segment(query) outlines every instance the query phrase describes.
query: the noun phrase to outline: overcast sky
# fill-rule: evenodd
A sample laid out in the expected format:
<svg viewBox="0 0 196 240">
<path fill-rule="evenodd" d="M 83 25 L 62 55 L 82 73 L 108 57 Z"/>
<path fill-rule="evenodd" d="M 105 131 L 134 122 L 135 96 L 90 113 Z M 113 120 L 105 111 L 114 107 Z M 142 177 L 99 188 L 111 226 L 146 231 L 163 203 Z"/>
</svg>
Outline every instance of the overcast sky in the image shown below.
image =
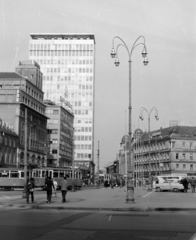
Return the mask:
<svg viewBox="0 0 196 240">
<path fill-rule="evenodd" d="M 196 125 L 196 6 L 196 1 L 192 0 L 77 0 L 1 0 L 0 9 L 0 71 L 14 71 L 19 61 L 28 59 L 28 46 L 31 33 L 94 33 L 96 42 L 95 117 L 95 163 L 97 163 L 97 152 L 98 140 L 100 144 L 100 168 L 104 167 L 108 162 L 115 160 L 123 135 L 128 134 L 128 109 L 129 95 L 128 88 L 129 84 L 128 75 L 128 56 L 125 48 L 119 48 L 119 54 L 120 66 L 115 68 L 114 61 L 110 56 L 113 36 L 118 36 L 122 38 L 130 49 L 137 38 L 141 35 L 145 36 L 148 53 L 149 65 L 144 67 L 141 54 L 142 46 L 135 48 L 132 57 L 132 131 L 139 127 L 143 130 L 147 130 L 147 114 L 144 112 L 144 121 L 138 121 L 140 108 L 144 107 L 149 111 L 154 105 L 158 109 L 159 121 L 155 120 L 153 111 L 151 115 L 151 130 L 155 130 L 161 127 L 169 127 L 169 120 L 177 120 L 184 125 Z"/>
</svg>

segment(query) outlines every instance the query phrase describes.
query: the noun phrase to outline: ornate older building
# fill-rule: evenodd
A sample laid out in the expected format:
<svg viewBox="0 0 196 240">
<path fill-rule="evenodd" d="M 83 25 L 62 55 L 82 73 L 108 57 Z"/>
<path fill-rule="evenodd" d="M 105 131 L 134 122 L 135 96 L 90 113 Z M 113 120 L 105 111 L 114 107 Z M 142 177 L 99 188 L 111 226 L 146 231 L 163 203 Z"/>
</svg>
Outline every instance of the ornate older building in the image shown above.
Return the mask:
<svg viewBox="0 0 196 240">
<path fill-rule="evenodd" d="M 145 133 L 135 140 L 133 144 L 134 154 L 134 164 L 135 174 L 138 178 L 147 177 L 149 176 L 149 172 L 151 172 L 151 175 L 172 174 L 179 174 L 196 175 L 196 127 L 182 126 L 173 126 L 175 127 L 162 128 L 158 130 L 149 133 Z"/>
<path fill-rule="evenodd" d="M 16 160 L 14 165 L 19 166 L 24 166 L 24 156 L 25 144 L 27 144 L 27 161 L 28 165 L 37 166 L 46 166 L 47 163 L 46 158 L 46 148 L 45 148 L 47 132 L 47 118 L 45 114 L 45 109 L 46 107 L 43 103 L 42 78 L 42 74 L 39 66 L 36 62 L 32 61 L 23 61 L 25 62 L 20 62 L 18 67 L 16 68 L 16 72 L 0 72 L 0 117 L 11 126 L 13 126 L 13 130 L 19 137 Z M 25 142 L 25 112 L 27 112 L 27 142 Z"/>
</svg>

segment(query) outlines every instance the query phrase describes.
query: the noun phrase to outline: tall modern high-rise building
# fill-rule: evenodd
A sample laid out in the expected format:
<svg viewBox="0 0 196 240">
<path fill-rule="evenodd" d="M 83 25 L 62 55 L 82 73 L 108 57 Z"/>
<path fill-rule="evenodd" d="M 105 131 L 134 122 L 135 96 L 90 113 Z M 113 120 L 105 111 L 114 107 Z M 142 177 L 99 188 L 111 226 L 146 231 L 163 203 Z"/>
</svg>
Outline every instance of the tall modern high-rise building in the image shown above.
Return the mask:
<svg viewBox="0 0 196 240">
<path fill-rule="evenodd" d="M 74 155 L 75 165 L 81 166 L 90 170 L 91 174 L 92 174 L 94 167 L 94 113 L 95 81 L 95 38 L 94 34 L 39 34 L 30 34 L 31 37 L 29 45 L 29 59 L 37 61 L 40 65 L 43 76 L 43 83 L 44 99 L 51 100 L 57 104 L 65 98 L 65 103 L 71 103 L 74 111 L 74 127 L 75 131 L 74 135 L 75 143 L 75 153 Z"/>
</svg>

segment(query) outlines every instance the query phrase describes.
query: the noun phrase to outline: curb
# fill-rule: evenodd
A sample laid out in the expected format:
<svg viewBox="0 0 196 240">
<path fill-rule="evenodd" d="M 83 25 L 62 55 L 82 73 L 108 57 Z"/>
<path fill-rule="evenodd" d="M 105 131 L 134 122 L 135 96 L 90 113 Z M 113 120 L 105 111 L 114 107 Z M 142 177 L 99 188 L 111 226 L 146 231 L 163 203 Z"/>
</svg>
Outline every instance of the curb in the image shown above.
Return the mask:
<svg viewBox="0 0 196 240">
<path fill-rule="evenodd" d="M 101 207 L 73 207 L 55 206 L 43 206 L 27 204 L 0 204 L 0 208 L 21 209 L 47 209 L 66 210 L 83 210 L 90 211 L 88 210 L 99 211 L 109 211 L 124 212 L 128 212 L 132 211 L 136 212 L 136 211 L 140 212 L 159 211 L 176 211 L 174 212 L 183 211 L 196 211 L 196 208 L 164 208 L 156 207 L 158 208 L 146 207 L 142 207 L 120 208 Z"/>
</svg>

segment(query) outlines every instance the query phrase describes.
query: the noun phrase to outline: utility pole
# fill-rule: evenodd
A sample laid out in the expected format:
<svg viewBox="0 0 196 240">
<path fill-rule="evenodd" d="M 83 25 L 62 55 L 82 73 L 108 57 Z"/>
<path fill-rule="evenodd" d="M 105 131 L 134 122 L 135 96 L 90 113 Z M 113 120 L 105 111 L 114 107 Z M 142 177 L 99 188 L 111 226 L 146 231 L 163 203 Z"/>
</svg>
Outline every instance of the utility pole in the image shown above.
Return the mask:
<svg viewBox="0 0 196 240">
<path fill-rule="evenodd" d="M 26 198 L 26 189 L 27 185 L 26 187 L 27 177 L 27 108 L 25 108 L 25 140 L 24 145 L 25 143 L 24 149 L 25 147 L 24 152 L 24 187 L 23 194 L 23 198 Z"/>
<path fill-rule="evenodd" d="M 75 175 L 74 166 L 75 166 L 74 161 L 74 156 L 75 150 L 74 152 L 75 147 L 74 140 L 74 130 L 73 128 L 73 133 L 71 145 L 72 145 L 72 192 L 76 191 L 75 190 L 74 181 L 74 173 Z"/>
<path fill-rule="evenodd" d="M 98 140 L 98 144 L 97 157 L 97 188 L 99 188 L 99 142 Z"/>
</svg>

